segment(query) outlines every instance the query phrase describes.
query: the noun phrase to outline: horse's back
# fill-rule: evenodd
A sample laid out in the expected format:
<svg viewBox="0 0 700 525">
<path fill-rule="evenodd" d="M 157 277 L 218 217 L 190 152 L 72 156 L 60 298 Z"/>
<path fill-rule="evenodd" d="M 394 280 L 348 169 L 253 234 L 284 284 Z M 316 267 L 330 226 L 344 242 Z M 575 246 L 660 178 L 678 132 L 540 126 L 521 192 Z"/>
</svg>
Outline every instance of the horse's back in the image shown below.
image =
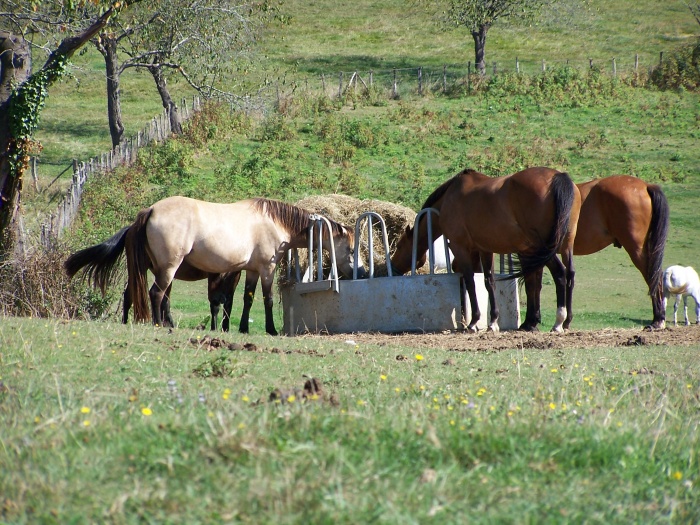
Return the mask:
<svg viewBox="0 0 700 525">
<path fill-rule="evenodd" d="M 192 266 L 205 272 L 220 273 L 245 269 L 256 252 L 262 251 L 260 258 L 272 258 L 279 237 L 270 220 L 253 209 L 253 200 L 245 200 L 232 203 L 214 203 L 178 196 L 162 199 L 152 206 L 152 214 L 147 226 L 149 252 L 159 267 L 179 264 L 183 260 Z"/>
<path fill-rule="evenodd" d="M 671 294 L 678 295 L 689 293 L 697 293 L 700 289 L 700 279 L 695 269 L 689 266 L 673 265 L 667 268 L 664 273 L 663 286 L 665 291 Z"/>
<path fill-rule="evenodd" d="M 653 209 L 647 183 L 635 177 L 624 175 L 617 175 L 598 179 L 577 185 L 581 193 L 582 201 L 578 231 L 575 241 L 574 250 L 575 255 L 585 255 L 597 252 L 609 245 L 624 246 L 627 251 L 640 252 L 636 256 L 640 256 L 652 219 Z"/>
<path fill-rule="evenodd" d="M 454 229 L 462 231 L 472 248 L 499 253 L 507 253 L 527 250 L 542 238 L 548 238 L 552 228 L 552 220 L 555 213 L 555 204 L 550 190 L 553 178 L 561 172 L 550 168 L 538 167 L 524 170 L 508 176 L 492 178 L 467 169 L 461 174 L 458 183 L 446 194 L 442 205 L 445 210 L 445 217 L 441 214 L 441 224 L 446 221 L 453 223 Z"/>
</svg>

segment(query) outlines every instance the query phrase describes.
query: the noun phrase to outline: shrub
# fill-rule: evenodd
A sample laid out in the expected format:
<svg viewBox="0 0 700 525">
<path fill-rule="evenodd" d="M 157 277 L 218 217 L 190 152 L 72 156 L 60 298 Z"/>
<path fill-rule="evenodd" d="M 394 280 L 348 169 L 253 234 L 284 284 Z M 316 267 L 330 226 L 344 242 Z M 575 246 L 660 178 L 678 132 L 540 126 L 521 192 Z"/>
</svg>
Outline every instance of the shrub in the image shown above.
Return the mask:
<svg viewBox="0 0 700 525">
<path fill-rule="evenodd" d="M 683 46 L 665 59 L 663 63 L 652 71 L 651 78 L 652 83 L 661 89 L 685 89 L 694 91 L 700 89 L 700 38 L 693 43 Z"/>
<path fill-rule="evenodd" d="M 234 133 L 243 134 L 249 133 L 253 127 L 253 118 L 247 113 L 243 111 L 232 111 L 228 105 L 220 102 L 208 101 L 186 122 L 182 138 L 199 149 L 214 139 L 220 140 Z"/>
<path fill-rule="evenodd" d="M 0 306 L 3 315 L 26 316 L 33 317 L 96 318 L 103 317 L 116 297 L 116 292 L 112 291 L 104 296 L 88 287 L 79 280 L 70 282 L 63 268 L 63 263 L 69 254 L 67 247 L 60 242 L 49 248 L 39 248 L 24 256 L 7 260 L 0 264 Z"/>
</svg>

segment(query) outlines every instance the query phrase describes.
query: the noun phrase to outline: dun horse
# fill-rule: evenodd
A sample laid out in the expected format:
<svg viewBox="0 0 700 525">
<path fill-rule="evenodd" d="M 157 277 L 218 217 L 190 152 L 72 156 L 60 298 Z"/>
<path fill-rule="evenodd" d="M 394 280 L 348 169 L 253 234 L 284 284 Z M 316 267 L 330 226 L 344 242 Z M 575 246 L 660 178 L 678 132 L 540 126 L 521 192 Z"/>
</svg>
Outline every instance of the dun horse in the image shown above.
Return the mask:
<svg viewBox="0 0 700 525">
<path fill-rule="evenodd" d="M 574 255 L 588 255 L 599 251 L 610 245 L 625 249 L 635 266 L 642 274 L 647 284 L 652 303 L 653 319 L 649 328 L 662 329 L 665 325 L 665 311 L 662 282 L 663 274 L 662 264 L 669 223 L 669 209 L 666 197 L 658 185 L 649 184 L 635 177 L 622 175 L 597 179 L 577 185 L 581 193 L 582 202 L 574 248 Z M 526 286 L 536 291 L 536 308 L 539 312 L 539 291 L 541 287 L 541 272 L 526 277 Z M 568 316 L 563 328 L 568 329 L 572 316 Z"/>
<path fill-rule="evenodd" d="M 214 332 L 217 328 L 219 311 L 222 304 L 224 308 L 222 323 L 222 330 L 225 332 L 229 331 L 231 311 L 234 293 L 239 281 L 241 272 L 234 272 L 222 274 L 209 274 L 188 266 L 184 262 L 176 271 L 175 279 L 187 281 L 208 280 L 208 287 L 207 287 L 211 318 L 210 329 Z M 175 326 L 170 310 L 170 295 L 172 287 L 172 282 L 163 298 L 161 315 L 164 325 Z M 127 324 L 129 311 L 132 305 L 131 290 L 127 285 L 123 297 L 123 323 Z M 244 331 L 242 318 L 239 330 L 246 333 L 248 324 L 246 319 Z"/>
<path fill-rule="evenodd" d="M 267 333 L 276 334 L 272 313 L 273 299 L 271 292 L 276 265 L 287 249 L 306 246 L 311 215 L 307 210 L 277 201 L 266 199 L 251 199 L 229 204 L 212 203 L 181 197 L 171 197 L 160 201 L 139 213 L 134 223 L 103 243 L 74 254 L 66 262 L 66 271 L 72 276 L 83 267 L 95 286 L 104 290 L 112 278 L 123 251 L 126 251 L 128 278 L 127 288 L 133 303 L 135 321 L 141 321 L 149 319 L 147 296 L 150 296 L 154 324 L 163 324 L 164 297 L 178 271 L 186 273 L 193 269 L 204 274 L 222 274 L 246 270 L 246 289 L 242 327 L 252 304 L 255 285 L 260 278 L 263 292 Z M 324 247 L 328 248 L 332 234 L 339 270 L 344 276 L 352 277 L 353 263 L 354 231 L 331 220 L 331 233 L 324 229 Z M 149 269 L 153 272 L 156 281 L 147 292 L 146 277 Z M 365 276 L 364 268 L 358 268 L 358 276 Z M 166 312 L 169 302 L 165 299 Z"/>
<path fill-rule="evenodd" d="M 667 268 L 663 277 L 663 307 L 665 312 L 669 295 L 675 295 L 674 308 L 674 326 L 677 326 L 677 314 L 680 298 L 683 298 L 685 325 L 689 325 L 687 302 L 687 297 L 690 296 L 694 299 L 695 303 L 696 324 L 700 324 L 700 279 L 696 271 L 690 266 L 686 267 L 675 265 Z"/>
<path fill-rule="evenodd" d="M 468 168 L 441 185 L 425 201 L 423 208 L 435 208 L 439 210 L 439 219 L 432 229 L 433 240 L 427 238 L 427 221 L 422 219 L 418 225 L 418 233 L 408 226 L 398 243 L 390 264 L 397 274 L 405 273 L 410 267 L 413 236 L 418 234 L 418 253 L 424 262 L 428 243 L 445 234 L 455 256 L 456 266 L 462 271 L 472 310 L 472 318 L 467 326 L 470 331 L 475 331 L 480 314 L 475 291 L 474 270 L 483 267 L 490 304 L 490 330 L 498 330 L 498 308 L 494 296 L 493 253 L 517 253 L 520 270 L 515 276 L 530 275 L 547 266 L 553 275 L 557 290 L 557 319 L 552 331 L 561 331 L 564 321 L 571 310 L 574 280 L 573 245 L 580 206 L 580 193 L 568 175 L 549 168 L 530 168 L 509 176 L 492 178 Z M 526 317 L 520 328 L 526 330 L 535 330 L 540 321 L 539 310 L 535 310 L 534 296 L 528 295 L 528 307 Z M 555 255 L 562 252 L 563 263 Z"/>
</svg>

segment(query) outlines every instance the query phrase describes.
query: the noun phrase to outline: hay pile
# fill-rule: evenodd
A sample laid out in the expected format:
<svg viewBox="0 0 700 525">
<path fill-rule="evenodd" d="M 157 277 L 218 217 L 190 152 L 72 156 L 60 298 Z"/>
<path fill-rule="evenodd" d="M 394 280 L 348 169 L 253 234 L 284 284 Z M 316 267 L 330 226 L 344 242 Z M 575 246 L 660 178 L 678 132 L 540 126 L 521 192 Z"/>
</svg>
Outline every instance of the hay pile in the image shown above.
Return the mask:
<svg viewBox="0 0 700 525">
<path fill-rule="evenodd" d="M 412 226 L 416 215 L 414 211 L 407 207 L 384 201 L 373 199 L 362 200 L 349 196 L 338 194 L 308 196 L 294 204 L 298 206 L 353 228 L 358 217 L 364 212 L 371 211 L 378 213 L 385 222 L 391 255 L 394 251 L 399 238 L 407 226 Z M 384 276 L 388 275 L 385 253 L 381 233 L 379 227 L 375 225 L 373 234 L 374 276 Z M 363 223 L 360 239 L 360 259 L 368 272 L 367 225 Z M 299 249 L 299 256 L 302 272 L 306 268 L 308 259 L 307 249 Z M 278 276 L 279 281 L 286 279 L 286 261 L 280 265 Z M 324 267 L 329 265 L 329 257 L 324 253 Z"/>
</svg>

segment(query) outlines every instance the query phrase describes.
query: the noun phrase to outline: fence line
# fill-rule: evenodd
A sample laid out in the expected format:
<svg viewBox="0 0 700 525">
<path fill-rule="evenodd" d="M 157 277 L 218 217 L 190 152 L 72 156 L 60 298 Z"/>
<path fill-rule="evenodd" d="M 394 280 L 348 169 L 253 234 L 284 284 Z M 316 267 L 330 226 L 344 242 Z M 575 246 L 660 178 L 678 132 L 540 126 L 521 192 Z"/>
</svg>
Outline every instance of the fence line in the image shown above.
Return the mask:
<svg viewBox="0 0 700 525">
<path fill-rule="evenodd" d="M 518 57 L 508 61 L 494 61 L 486 64 L 484 75 L 480 75 L 475 65 L 470 61 L 460 64 L 448 64 L 432 67 L 426 66 L 404 67 L 380 70 L 374 69 L 364 70 L 339 71 L 333 74 L 323 73 L 319 75 L 320 90 L 313 86 L 313 78 L 288 84 L 293 92 L 303 87 L 308 92 L 320 92 L 330 97 L 342 98 L 348 95 L 373 89 L 385 91 L 392 98 L 399 98 L 403 95 L 414 94 L 421 96 L 428 91 L 437 92 L 447 92 L 450 87 L 461 86 L 471 89 L 473 83 L 486 80 L 502 73 L 536 74 L 548 71 L 558 67 L 570 67 L 582 70 L 595 70 L 613 77 L 643 73 L 649 73 L 663 63 L 664 53 L 660 51 L 658 60 L 650 59 L 644 64 L 639 54 L 627 58 L 613 57 L 606 59 L 589 59 L 577 61 L 563 59 L 557 60 L 533 59 L 523 60 Z M 286 95 L 277 84 L 276 93 L 278 101 Z"/>
<path fill-rule="evenodd" d="M 61 236 L 63 230 L 71 226 L 77 215 L 85 183 L 90 177 L 102 174 L 123 165 L 131 165 L 136 161 L 139 149 L 155 142 L 162 142 L 172 134 L 168 112 L 165 108 L 160 115 L 154 117 L 145 128 L 134 136 L 125 140 L 118 146 L 109 151 L 83 162 L 73 161 L 73 172 L 71 184 L 62 199 L 58 204 L 54 212 L 49 214 L 41 223 L 40 232 L 40 244 L 44 247 L 50 247 L 53 242 Z M 191 107 L 188 108 L 187 101 L 183 99 L 181 107 L 183 113 L 182 118 L 183 122 L 189 119 L 202 106 L 199 97 L 193 97 Z"/>
</svg>

